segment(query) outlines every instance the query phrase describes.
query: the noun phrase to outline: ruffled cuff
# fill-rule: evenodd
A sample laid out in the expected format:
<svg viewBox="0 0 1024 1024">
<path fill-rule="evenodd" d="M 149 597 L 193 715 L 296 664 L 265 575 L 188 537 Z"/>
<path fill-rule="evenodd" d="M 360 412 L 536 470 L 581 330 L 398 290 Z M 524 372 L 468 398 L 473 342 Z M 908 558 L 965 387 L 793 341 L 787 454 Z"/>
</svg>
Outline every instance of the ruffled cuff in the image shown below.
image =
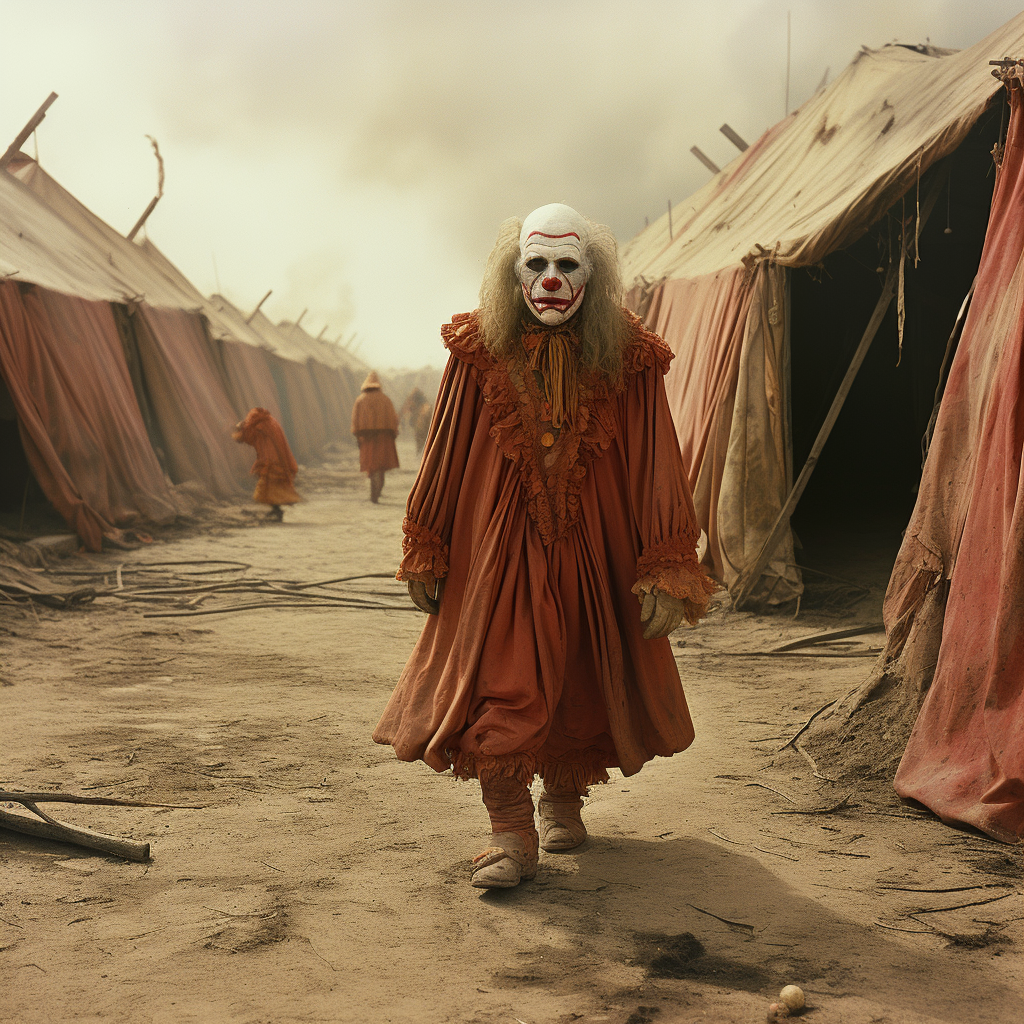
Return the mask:
<svg viewBox="0 0 1024 1024">
<path fill-rule="evenodd" d="M 403 529 L 405 536 L 403 542 L 403 558 L 395 579 L 404 581 L 417 580 L 426 583 L 446 577 L 449 569 L 448 562 L 449 547 L 436 535 L 429 530 L 406 517 L 403 522 Z"/>
<path fill-rule="evenodd" d="M 637 595 L 650 593 L 656 589 L 686 603 L 684 613 L 688 622 L 693 625 L 706 614 L 710 597 L 718 590 L 718 585 L 704 573 L 698 562 L 692 544 L 681 538 L 650 546 L 637 561 L 637 581 L 631 591 Z"/>
</svg>

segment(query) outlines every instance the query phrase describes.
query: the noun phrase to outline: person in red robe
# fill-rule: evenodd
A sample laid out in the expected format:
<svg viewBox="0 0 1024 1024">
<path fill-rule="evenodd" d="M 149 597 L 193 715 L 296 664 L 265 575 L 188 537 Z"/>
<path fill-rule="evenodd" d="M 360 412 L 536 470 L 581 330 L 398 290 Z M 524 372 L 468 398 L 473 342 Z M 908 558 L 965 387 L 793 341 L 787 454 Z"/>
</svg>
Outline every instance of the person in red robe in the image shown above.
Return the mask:
<svg viewBox="0 0 1024 1024">
<path fill-rule="evenodd" d="M 282 428 L 269 411 L 261 407 L 253 407 L 241 422 L 236 425 L 232 435 L 234 440 L 255 447 L 257 457 L 250 472 L 259 478 L 253 495 L 253 501 L 272 506 L 266 516 L 279 522 L 283 520 L 283 506 L 297 503 L 302 500 L 293 485 L 298 467 Z"/>
<path fill-rule="evenodd" d="M 382 390 L 380 379 L 376 371 L 370 371 L 353 406 L 351 430 L 358 440 L 360 452 L 360 471 L 368 473 L 370 483 L 370 501 L 377 504 L 383 488 L 386 470 L 399 468 L 399 463 L 395 441 L 398 432 L 399 420 L 392 402 Z"/>
<path fill-rule="evenodd" d="M 589 786 L 607 781 L 609 767 L 631 776 L 652 758 L 682 752 L 694 739 L 692 724 L 667 634 L 685 620 L 696 623 L 716 586 L 703 573 L 695 554 L 699 531 L 662 380 L 673 353 L 620 304 L 621 289 L 614 237 L 567 207 L 555 204 L 503 225 L 485 272 L 479 310 L 455 316 L 441 331 L 450 353 L 418 477 L 409 496 L 399 580 L 406 580 L 414 603 L 431 614 L 374 733 L 375 741 L 392 745 L 398 757 L 479 780 L 493 833 L 474 863 L 473 886 L 500 889 L 534 877 L 539 852 L 575 848 L 587 837 L 580 811 Z M 536 773 L 542 778 L 538 833 L 530 787 Z"/>
</svg>

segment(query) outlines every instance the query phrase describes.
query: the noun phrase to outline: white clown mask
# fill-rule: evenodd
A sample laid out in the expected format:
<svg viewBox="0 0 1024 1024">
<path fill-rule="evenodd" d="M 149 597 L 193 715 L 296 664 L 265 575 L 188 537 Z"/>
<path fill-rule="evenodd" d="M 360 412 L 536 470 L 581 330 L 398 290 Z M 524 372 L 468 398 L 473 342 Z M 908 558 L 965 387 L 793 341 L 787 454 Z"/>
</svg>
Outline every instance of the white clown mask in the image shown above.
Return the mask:
<svg viewBox="0 0 1024 1024">
<path fill-rule="evenodd" d="M 568 320 L 580 307 L 590 270 L 584 255 L 589 232 L 587 221 L 573 209 L 562 204 L 549 204 L 534 211 L 525 219 L 520 236 L 520 257 L 516 265 L 526 303 L 532 315 L 544 325 L 556 326 Z"/>
</svg>

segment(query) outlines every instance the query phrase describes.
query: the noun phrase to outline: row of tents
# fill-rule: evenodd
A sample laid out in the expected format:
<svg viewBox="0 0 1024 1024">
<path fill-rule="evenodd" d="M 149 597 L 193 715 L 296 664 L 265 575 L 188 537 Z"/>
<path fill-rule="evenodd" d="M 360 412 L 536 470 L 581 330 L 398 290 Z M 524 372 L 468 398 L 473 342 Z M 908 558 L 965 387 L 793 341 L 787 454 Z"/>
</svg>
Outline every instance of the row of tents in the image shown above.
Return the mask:
<svg viewBox="0 0 1024 1024">
<path fill-rule="evenodd" d="M 968 823 L 1006 842 L 1024 839 L 1024 203 L 1024 65 L 1024 14 L 969 49 L 957 52 L 897 45 L 862 51 L 840 76 L 745 150 L 695 194 L 642 231 L 623 251 L 627 302 L 676 352 L 666 385 L 701 524 L 709 538 L 707 562 L 740 607 L 795 603 L 804 589 L 799 537 L 822 531 L 852 538 L 874 521 L 905 530 L 884 604 L 886 647 L 869 681 L 819 717 L 807 735 L 838 761 L 847 740 L 874 745 L 881 761 L 896 768 L 896 789 L 952 822 Z"/>
<path fill-rule="evenodd" d="M 349 436 L 351 409 L 367 367 L 340 347 L 312 337 L 297 324 L 272 324 L 259 310 L 247 316 L 218 294 L 207 298 L 148 240 L 129 241 L 81 204 L 34 160 L 19 152 L 0 173 L 0 467 L 0 494 L 16 502 L 15 466 L 26 466 L 44 495 L 90 550 L 124 542 L 124 530 L 141 525 L 166 523 L 204 498 L 239 500 L 250 490 L 251 451 L 231 441 L 231 429 L 253 405 L 267 408 L 281 422 L 299 463 L 317 462 L 329 443 Z"/>
</svg>

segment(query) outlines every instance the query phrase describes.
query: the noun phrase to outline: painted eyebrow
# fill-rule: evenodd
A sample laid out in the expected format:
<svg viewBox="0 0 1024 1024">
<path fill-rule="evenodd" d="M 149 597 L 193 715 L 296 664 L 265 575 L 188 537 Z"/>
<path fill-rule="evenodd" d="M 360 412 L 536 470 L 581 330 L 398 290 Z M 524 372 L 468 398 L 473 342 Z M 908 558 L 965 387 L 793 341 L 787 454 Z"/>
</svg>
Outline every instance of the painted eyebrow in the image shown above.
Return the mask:
<svg viewBox="0 0 1024 1024">
<path fill-rule="evenodd" d="M 526 237 L 531 238 L 535 236 L 540 236 L 546 238 L 558 239 L 563 238 L 573 237 L 580 241 L 580 236 L 575 232 L 569 232 L 562 234 L 551 234 L 539 231 L 533 231 Z"/>
</svg>

